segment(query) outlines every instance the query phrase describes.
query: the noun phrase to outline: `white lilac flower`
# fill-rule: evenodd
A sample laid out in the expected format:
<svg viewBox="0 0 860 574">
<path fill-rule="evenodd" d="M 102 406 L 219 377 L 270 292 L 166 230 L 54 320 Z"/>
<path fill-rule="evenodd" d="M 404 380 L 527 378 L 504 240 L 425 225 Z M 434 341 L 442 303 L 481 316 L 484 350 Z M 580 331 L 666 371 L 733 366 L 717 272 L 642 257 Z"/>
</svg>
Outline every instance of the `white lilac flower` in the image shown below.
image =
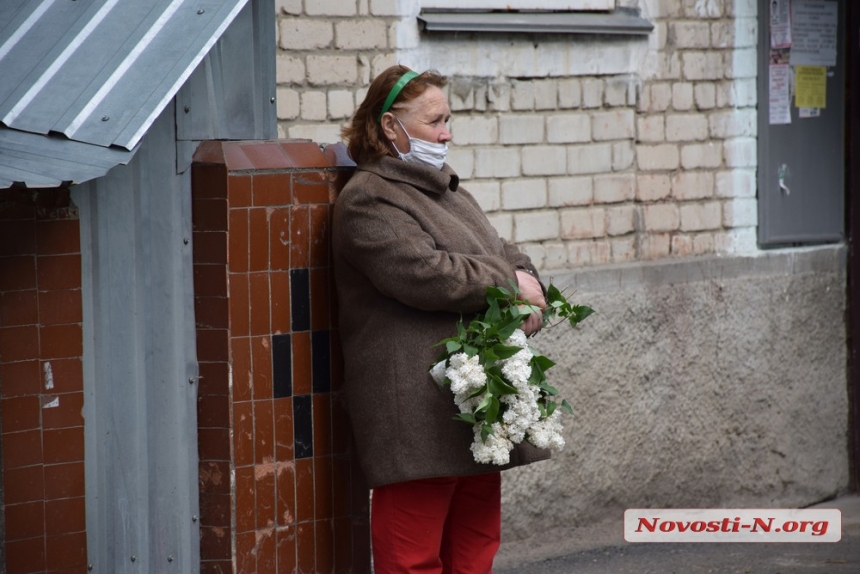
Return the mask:
<svg viewBox="0 0 860 574">
<path fill-rule="evenodd" d="M 474 429 L 475 437 L 471 447 L 472 452 L 475 460 L 480 463 L 490 463 L 498 465 L 504 465 L 510 463 L 510 455 L 513 445 L 506 435 L 503 425 L 497 423 L 492 424 L 493 433 L 488 436 L 486 442 L 482 441 L 481 434 L 481 424 L 474 425 Z"/>
<path fill-rule="evenodd" d="M 462 394 L 469 394 L 485 385 L 487 380 L 485 372 L 478 355 L 469 358 L 465 353 L 458 353 L 450 357 L 449 361 L 449 365 L 445 372 L 445 374 L 451 382 L 451 390 L 455 395 Z"/>
<path fill-rule="evenodd" d="M 559 408 L 552 413 L 551 417 L 535 422 L 528 431 L 528 435 L 530 442 L 539 448 L 548 448 L 554 452 L 560 451 L 565 447 L 565 442 L 561 434 L 563 428 L 561 422 L 561 414 Z"/>
</svg>

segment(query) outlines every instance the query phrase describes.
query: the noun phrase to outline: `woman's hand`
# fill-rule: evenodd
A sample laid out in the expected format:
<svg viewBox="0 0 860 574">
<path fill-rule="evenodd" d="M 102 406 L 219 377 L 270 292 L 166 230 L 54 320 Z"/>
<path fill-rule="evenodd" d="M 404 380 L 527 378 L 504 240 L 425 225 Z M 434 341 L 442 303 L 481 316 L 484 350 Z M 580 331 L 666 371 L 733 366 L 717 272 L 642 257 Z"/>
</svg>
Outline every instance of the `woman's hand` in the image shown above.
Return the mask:
<svg viewBox="0 0 860 574">
<path fill-rule="evenodd" d="M 537 279 L 527 272 L 518 270 L 516 273 L 517 280 L 520 293 L 519 297 L 542 310 L 546 308 L 546 303 L 541 286 Z M 522 326 L 524 332 L 528 337 L 541 329 L 543 320 L 542 314 L 532 313 L 527 318 Z"/>
</svg>

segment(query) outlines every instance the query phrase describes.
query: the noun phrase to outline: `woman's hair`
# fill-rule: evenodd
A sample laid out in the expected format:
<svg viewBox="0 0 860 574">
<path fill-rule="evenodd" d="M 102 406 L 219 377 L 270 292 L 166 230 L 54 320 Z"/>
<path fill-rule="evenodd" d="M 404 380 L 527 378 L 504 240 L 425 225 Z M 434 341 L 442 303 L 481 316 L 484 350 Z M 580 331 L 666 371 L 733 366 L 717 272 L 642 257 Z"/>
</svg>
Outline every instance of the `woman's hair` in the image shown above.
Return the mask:
<svg viewBox="0 0 860 574">
<path fill-rule="evenodd" d="M 342 129 L 342 136 L 348 141 L 348 153 L 353 160 L 359 164 L 375 161 L 386 155 L 393 155 L 393 151 L 383 132 L 379 119 L 384 103 L 392 88 L 403 75 L 411 70 L 403 65 L 395 65 L 380 73 L 371 84 L 363 101 L 354 115 L 350 124 Z M 401 90 L 393 102 L 389 111 L 399 104 L 413 100 L 423 94 L 429 86 L 443 88 L 447 83 L 447 78 L 431 70 L 422 73 L 408 82 Z"/>
</svg>

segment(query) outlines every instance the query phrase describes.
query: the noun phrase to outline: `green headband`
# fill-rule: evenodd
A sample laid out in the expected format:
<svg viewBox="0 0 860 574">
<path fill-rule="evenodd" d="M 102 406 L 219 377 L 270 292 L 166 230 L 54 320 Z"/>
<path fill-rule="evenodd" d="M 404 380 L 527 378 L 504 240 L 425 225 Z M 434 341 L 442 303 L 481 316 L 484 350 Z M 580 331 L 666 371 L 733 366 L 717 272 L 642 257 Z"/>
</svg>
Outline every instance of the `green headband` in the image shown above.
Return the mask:
<svg viewBox="0 0 860 574">
<path fill-rule="evenodd" d="M 389 109 L 400 92 L 407 83 L 419 75 L 419 74 L 413 71 L 408 71 L 402 75 L 392 88 L 387 97 L 383 105 L 380 113 L 378 119 L 381 122 L 382 117 Z"/>
</svg>

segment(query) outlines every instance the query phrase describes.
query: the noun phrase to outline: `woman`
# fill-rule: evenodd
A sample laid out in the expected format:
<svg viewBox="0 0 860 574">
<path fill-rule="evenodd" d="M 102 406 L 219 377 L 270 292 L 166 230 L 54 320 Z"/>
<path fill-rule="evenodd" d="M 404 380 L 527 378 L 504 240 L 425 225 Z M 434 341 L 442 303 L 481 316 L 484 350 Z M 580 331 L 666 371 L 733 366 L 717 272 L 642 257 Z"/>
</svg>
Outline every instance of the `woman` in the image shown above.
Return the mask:
<svg viewBox="0 0 860 574">
<path fill-rule="evenodd" d="M 447 80 L 433 71 L 417 74 L 402 66 L 393 66 L 377 76 L 344 135 L 358 168 L 337 199 L 334 211 L 333 250 L 344 358 L 347 401 L 360 464 L 373 491 L 371 516 L 374 567 L 377 574 L 401 572 L 489 573 L 500 541 L 500 467 L 476 463 L 469 448 L 474 437 L 470 426 L 452 419 L 458 411 L 448 390 L 440 392 L 427 371 L 439 351 L 431 345 L 453 334 L 459 316 L 483 310 L 488 285 L 506 286 L 516 280 L 523 299 L 543 309 L 546 305 L 536 271 L 527 256 L 501 240 L 472 196 L 459 187 L 459 178 L 444 161 L 451 135 L 447 126 L 451 113 L 443 89 Z M 548 458 L 548 453 L 523 442 L 513 450 L 508 468 Z M 539 329 L 542 319 L 533 313 L 522 328 L 528 335 Z"/>
</svg>

